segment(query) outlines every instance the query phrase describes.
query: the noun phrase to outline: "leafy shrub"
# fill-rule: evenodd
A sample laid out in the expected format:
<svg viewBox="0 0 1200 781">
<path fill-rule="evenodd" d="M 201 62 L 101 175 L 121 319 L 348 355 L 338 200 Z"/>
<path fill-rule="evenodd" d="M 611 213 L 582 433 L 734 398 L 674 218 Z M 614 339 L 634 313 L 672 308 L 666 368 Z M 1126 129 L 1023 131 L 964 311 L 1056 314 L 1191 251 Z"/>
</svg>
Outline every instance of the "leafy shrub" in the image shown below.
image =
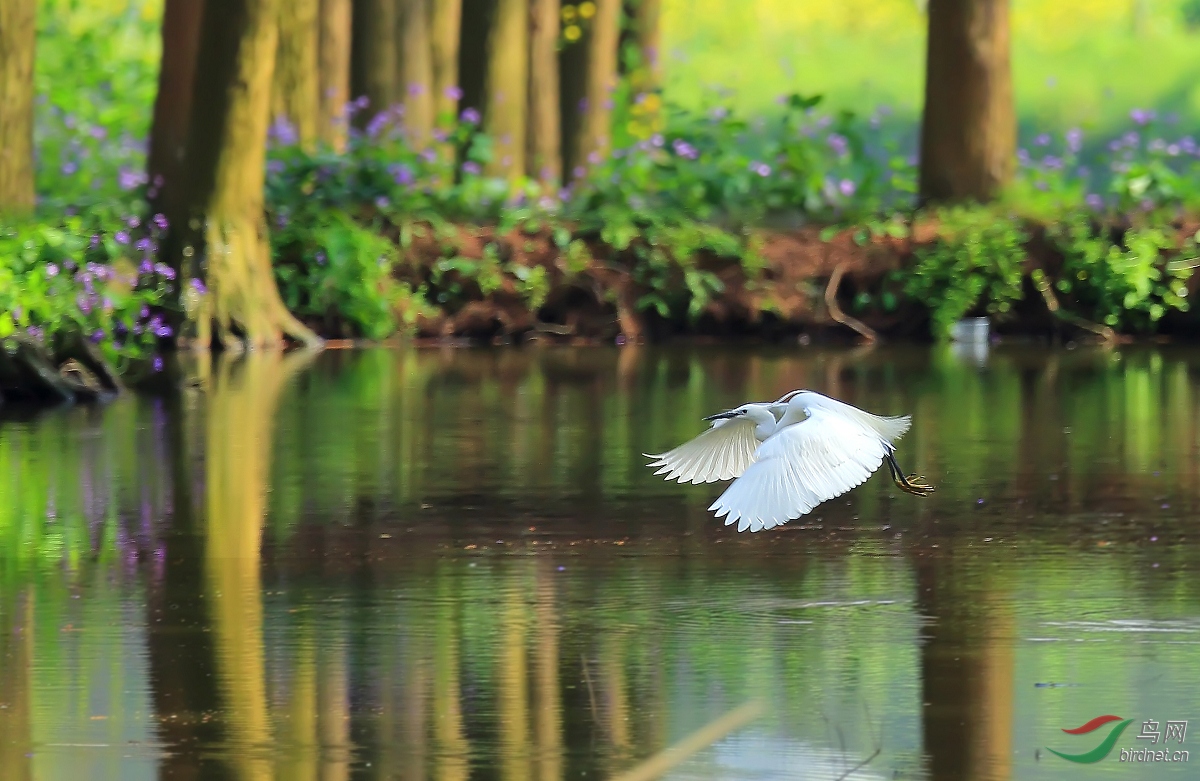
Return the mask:
<svg viewBox="0 0 1200 781">
<path fill-rule="evenodd" d="M 980 309 L 994 315 L 1005 315 L 1022 296 L 1023 265 L 1026 254 L 1023 244 L 1029 238 L 1015 219 L 977 208 L 958 207 L 939 211 L 937 215 L 942 224 L 943 235 L 933 247 L 918 252 L 918 262 L 906 275 L 905 292 L 926 305 L 930 311 L 934 336 L 947 339 L 954 324 L 973 310 Z"/>
</svg>

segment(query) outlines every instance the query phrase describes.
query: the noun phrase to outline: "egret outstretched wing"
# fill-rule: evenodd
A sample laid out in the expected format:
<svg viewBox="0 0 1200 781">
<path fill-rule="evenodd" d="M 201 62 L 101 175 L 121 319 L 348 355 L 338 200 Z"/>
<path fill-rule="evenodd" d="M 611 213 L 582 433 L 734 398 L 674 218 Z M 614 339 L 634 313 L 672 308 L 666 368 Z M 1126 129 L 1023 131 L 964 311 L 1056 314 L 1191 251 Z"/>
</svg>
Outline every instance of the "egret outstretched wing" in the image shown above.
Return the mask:
<svg viewBox="0 0 1200 781">
<path fill-rule="evenodd" d="M 664 479 L 695 484 L 708 483 L 735 478 L 742 474 L 753 461 L 759 442 L 755 434 L 756 422 L 745 418 L 717 420 L 712 427 L 693 439 L 665 453 L 644 455 L 655 460 L 648 466 L 661 468 L 654 474 L 666 474 Z"/>
<path fill-rule="evenodd" d="M 818 408 L 847 418 L 872 431 L 893 445 L 911 428 L 911 415 L 893 417 L 881 416 L 870 413 L 846 403 L 811 391 L 805 391 L 805 406 L 808 411 Z"/>
<path fill-rule="evenodd" d="M 819 504 L 842 494 L 863 483 L 883 462 L 890 448 L 871 427 L 822 407 L 810 407 L 808 419 L 781 430 L 758 447 L 752 462 L 709 509 L 719 517 L 726 516 L 726 526 L 737 522 L 739 531 L 768 529 L 805 515 Z"/>
</svg>

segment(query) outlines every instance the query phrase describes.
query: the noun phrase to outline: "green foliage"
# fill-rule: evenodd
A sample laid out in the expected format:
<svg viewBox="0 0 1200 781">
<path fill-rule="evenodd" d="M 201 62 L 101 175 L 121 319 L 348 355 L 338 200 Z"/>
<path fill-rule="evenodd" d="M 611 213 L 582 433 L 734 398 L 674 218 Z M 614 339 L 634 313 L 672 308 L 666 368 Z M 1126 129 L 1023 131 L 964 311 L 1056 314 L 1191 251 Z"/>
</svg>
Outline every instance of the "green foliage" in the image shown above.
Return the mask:
<svg viewBox="0 0 1200 781">
<path fill-rule="evenodd" d="M 36 340 L 52 343 L 58 336 L 76 332 L 94 341 L 108 360 L 119 366 L 151 355 L 159 337 L 170 335 L 170 328 L 150 309 L 160 307 L 173 294 L 175 274 L 171 269 L 151 261 L 157 230 L 134 243 L 127 229 L 110 232 L 90 230 L 79 217 L 71 217 L 57 228 L 34 222 L 0 226 L 0 339 L 21 331 Z"/>
<path fill-rule="evenodd" d="M 1048 229 L 1049 238 L 1063 257 L 1063 269 L 1054 287 L 1061 293 L 1074 296 L 1093 319 L 1119 329 L 1150 330 L 1169 310 L 1188 311 L 1186 283 L 1198 262 L 1195 239 L 1189 240 L 1178 252 L 1173 238 L 1163 227 L 1143 227 L 1126 230 L 1120 244 L 1113 243 L 1105 232 L 1097 232 L 1085 215 L 1072 215 Z"/>
<path fill-rule="evenodd" d="M 906 275 L 905 292 L 926 305 L 930 310 L 934 336 L 948 339 L 954 323 L 973 311 L 980 310 L 995 315 L 1003 315 L 1009 312 L 1013 304 L 1021 299 L 1026 234 L 1014 219 L 980 209 L 959 207 L 938 211 L 937 216 L 942 224 L 943 234 L 932 247 L 918 252 L 918 262 Z"/>
<path fill-rule="evenodd" d="M 398 258 L 397 245 L 371 227 L 360 225 L 342 213 L 331 211 L 309 216 L 311 220 L 291 222 L 272 232 L 273 250 L 277 256 L 287 260 L 276 264 L 276 277 L 285 303 L 296 315 L 324 320 L 340 319 L 349 325 L 355 333 L 369 339 L 383 339 L 397 329 L 397 311 L 405 314 L 406 325 L 410 325 L 421 309 L 414 306 L 412 288 L 394 279 L 393 270 Z"/>
</svg>

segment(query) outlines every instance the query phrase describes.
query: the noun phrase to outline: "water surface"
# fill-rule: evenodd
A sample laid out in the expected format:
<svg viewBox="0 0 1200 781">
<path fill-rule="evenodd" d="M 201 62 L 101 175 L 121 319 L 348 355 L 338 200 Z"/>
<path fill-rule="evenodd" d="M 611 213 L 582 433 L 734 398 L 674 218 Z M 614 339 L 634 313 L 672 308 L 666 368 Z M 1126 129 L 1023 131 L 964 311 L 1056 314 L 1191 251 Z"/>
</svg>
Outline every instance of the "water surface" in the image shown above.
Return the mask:
<svg viewBox="0 0 1200 781">
<path fill-rule="evenodd" d="M 674 769 L 668 779 L 924 779 L 1195 778 L 1200 758 L 1148 767 L 1119 761 L 1122 747 L 1200 751 L 1200 593 L 1198 351 L 994 349 L 982 354 L 899 348 L 837 352 L 810 349 L 620 349 L 338 351 L 187 365 L 179 392 L 0 423 L 0 779 L 608 779 L 752 698 L 766 703 L 766 715 Z M 829 393 L 879 413 L 915 415 L 898 454 L 903 467 L 935 481 L 939 493 L 923 501 L 898 492 L 884 474 L 777 531 L 738 535 L 704 510 L 722 487 L 665 484 L 639 454 L 667 449 L 701 431 L 705 414 L 802 386 Z M 1092 750 L 1110 727 L 1077 737 L 1063 733 L 1105 713 L 1133 720 L 1106 760 L 1081 766 L 1051 755 Z M 1137 739 L 1143 723 L 1192 720 L 1183 745 Z"/>
</svg>

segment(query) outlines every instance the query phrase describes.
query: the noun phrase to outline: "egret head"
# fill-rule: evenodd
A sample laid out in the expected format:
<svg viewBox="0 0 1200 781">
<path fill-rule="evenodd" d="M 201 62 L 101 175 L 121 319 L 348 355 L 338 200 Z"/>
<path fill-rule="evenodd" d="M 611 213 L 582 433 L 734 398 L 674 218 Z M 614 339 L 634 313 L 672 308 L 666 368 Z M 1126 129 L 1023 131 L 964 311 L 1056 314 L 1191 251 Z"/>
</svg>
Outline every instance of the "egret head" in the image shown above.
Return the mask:
<svg viewBox="0 0 1200 781">
<path fill-rule="evenodd" d="M 743 408 L 736 408 L 705 417 L 703 420 L 708 421 L 713 421 L 730 419 L 745 415 L 747 411 Z"/>
</svg>

